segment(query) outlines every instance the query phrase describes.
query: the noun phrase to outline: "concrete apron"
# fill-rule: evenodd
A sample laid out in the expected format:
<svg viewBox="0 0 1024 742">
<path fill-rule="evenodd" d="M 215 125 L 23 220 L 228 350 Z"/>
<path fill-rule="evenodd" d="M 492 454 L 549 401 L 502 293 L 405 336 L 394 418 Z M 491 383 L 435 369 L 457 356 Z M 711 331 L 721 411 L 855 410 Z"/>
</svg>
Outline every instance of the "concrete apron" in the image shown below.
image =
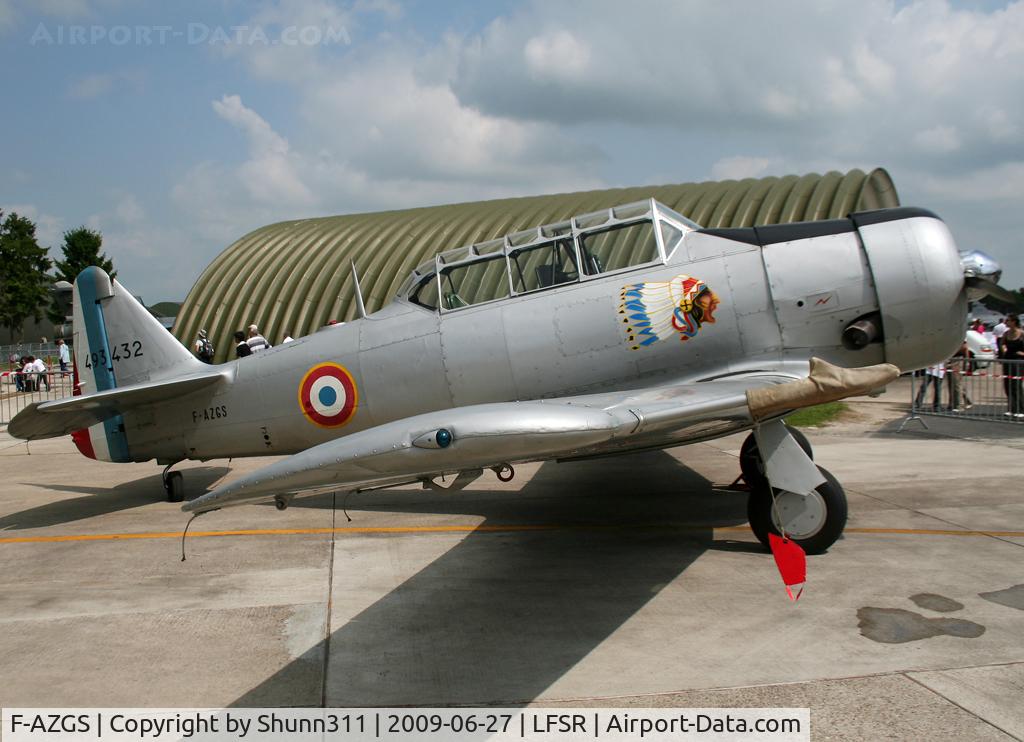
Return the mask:
<svg viewBox="0 0 1024 742">
<path fill-rule="evenodd" d="M 0 437 L 0 623 L 0 656 L 11 678 L 0 691 L 2 705 L 134 706 L 483 704 L 536 702 L 611 705 L 810 705 L 815 733 L 853 739 L 926 730 L 978 739 L 1024 736 L 1024 644 L 1024 503 L 1019 502 L 1019 452 L 1003 438 L 952 440 L 933 435 L 896 435 L 852 424 L 809 433 L 818 459 L 847 489 L 851 514 L 847 535 L 827 554 L 809 559 L 807 589 L 798 604 L 789 603 L 772 561 L 745 527 L 745 496 L 715 489 L 736 477 L 740 436 L 672 451 L 582 463 L 520 467 L 515 481 L 504 485 L 489 474 L 461 493 L 446 495 L 414 489 L 301 499 L 281 514 L 269 506 L 247 506 L 203 516 L 192 525 L 187 561 L 181 563 L 179 534 L 186 518 L 163 498 L 157 466 L 101 464 L 78 457 L 68 439 L 23 445 Z M 188 497 L 264 464 L 263 460 L 183 464 Z M 251 535 L 202 535 L 250 529 Z"/>
</svg>

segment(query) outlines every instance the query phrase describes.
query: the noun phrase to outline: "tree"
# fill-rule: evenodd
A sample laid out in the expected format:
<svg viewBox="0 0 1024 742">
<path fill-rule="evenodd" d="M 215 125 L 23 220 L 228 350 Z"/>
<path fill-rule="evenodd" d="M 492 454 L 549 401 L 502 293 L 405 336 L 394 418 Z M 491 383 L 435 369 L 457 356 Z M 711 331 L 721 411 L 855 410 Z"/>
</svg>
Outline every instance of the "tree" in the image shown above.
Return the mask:
<svg viewBox="0 0 1024 742">
<path fill-rule="evenodd" d="M 116 275 L 112 263 L 105 255 L 99 254 L 102 243 L 102 235 L 98 232 L 83 226 L 64 232 L 64 242 L 62 249 L 64 260 L 54 261 L 58 281 L 66 281 L 73 284 L 78 275 L 84 268 L 95 265 L 107 272 L 113 279 Z M 62 325 L 70 311 L 66 300 L 56 293 L 46 315 L 56 325 Z"/>
<path fill-rule="evenodd" d="M 64 259 L 54 261 L 57 276 L 57 280 L 63 280 L 73 283 L 82 270 L 90 266 L 97 266 L 109 274 L 112 279 L 116 277 L 112 261 L 99 252 L 102 245 L 102 235 L 98 232 L 82 226 L 64 233 L 64 242 L 62 249 Z"/>
<path fill-rule="evenodd" d="M 47 255 L 47 249 L 39 246 L 35 236 L 36 226 L 30 219 L 11 213 L 0 224 L 0 324 L 17 334 L 21 333 L 25 320 L 32 316 L 38 322 L 43 316 L 42 308 L 49 302 L 53 278 L 46 273 L 52 265 Z"/>
</svg>

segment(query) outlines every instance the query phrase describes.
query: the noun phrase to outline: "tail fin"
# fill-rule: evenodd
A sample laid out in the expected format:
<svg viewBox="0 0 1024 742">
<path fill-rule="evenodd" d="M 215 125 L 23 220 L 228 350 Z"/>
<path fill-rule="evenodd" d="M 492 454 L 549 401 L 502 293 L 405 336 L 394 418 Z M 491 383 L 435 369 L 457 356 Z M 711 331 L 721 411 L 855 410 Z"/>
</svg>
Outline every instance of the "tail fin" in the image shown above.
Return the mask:
<svg viewBox="0 0 1024 742">
<path fill-rule="evenodd" d="M 175 338 L 119 283 L 97 267 L 89 267 L 82 271 L 75 281 L 74 298 L 74 343 L 75 357 L 85 392 L 101 391 L 207 368 Z"/>
<path fill-rule="evenodd" d="M 93 266 L 81 271 L 75 282 L 73 300 L 75 364 L 84 393 L 99 392 L 207 368 L 183 346 L 119 283 L 99 268 Z M 118 415 L 88 428 L 88 437 L 93 444 L 86 455 L 108 461 L 122 462 L 131 460 L 123 417 Z"/>
</svg>

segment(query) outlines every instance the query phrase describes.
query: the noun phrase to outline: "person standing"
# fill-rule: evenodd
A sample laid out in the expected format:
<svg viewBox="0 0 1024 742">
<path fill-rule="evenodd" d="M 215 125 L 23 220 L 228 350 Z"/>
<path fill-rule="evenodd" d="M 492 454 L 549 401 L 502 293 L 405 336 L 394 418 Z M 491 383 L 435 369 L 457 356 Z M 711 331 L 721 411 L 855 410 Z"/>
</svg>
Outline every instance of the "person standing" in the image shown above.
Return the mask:
<svg viewBox="0 0 1024 742">
<path fill-rule="evenodd" d="M 965 386 L 964 373 L 968 359 L 969 351 L 965 340 L 959 349 L 950 359 L 948 371 L 949 405 L 952 412 L 959 412 L 972 408 L 972 403 Z"/>
<path fill-rule="evenodd" d="M 15 386 L 17 392 L 22 392 L 26 391 L 26 378 L 24 370 L 29 361 L 27 356 L 17 356 L 12 354 L 11 368 L 14 372 Z"/>
<path fill-rule="evenodd" d="M 212 364 L 214 359 L 215 349 L 212 343 L 208 338 L 206 329 L 200 329 L 196 340 L 194 344 L 194 352 L 198 359 L 207 364 Z"/>
<path fill-rule="evenodd" d="M 251 350 L 255 353 L 272 347 L 266 339 L 259 331 L 257 325 L 253 324 L 248 327 L 248 337 L 247 342 Z"/>
<path fill-rule="evenodd" d="M 246 340 L 245 333 L 240 330 L 234 333 L 234 338 L 236 342 L 235 352 L 238 359 L 252 354 L 252 350 Z"/>
<path fill-rule="evenodd" d="M 1009 363 L 1003 363 L 1003 379 L 1008 405 L 1008 411 L 1003 414 L 1017 418 L 1024 418 L 1024 384 L 1022 384 L 1022 375 L 1024 375 L 1024 332 L 1020 327 L 1019 316 L 1010 314 L 1005 320 L 1007 330 L 999 339 L 999 357 Z"/>
<path fill-rule="evenodd" d="M 915 398 L 914 405 L 914 409 L 921 409 L 929 386 L 933 386 L 932 405 L 932 410 L 938 411 L 941 405 L 941 399 L 943 379 L 946 372 L 944 363 L 940 363 L 933 366 L 928 366 L 922 378 L 922 383 Z"/>
<path fill-rule="evenodd" d="M 67 345 L 62 338 L 56 341 L 58 348 L 58 355 L 61 374 L 63 376 L 67 376 L 70 364 L 70 353 Z"/>
<path fill-rule="evenodd" d="M 35 391 L 42 391 L 45 385 L 46 391 L 50 391 L 50 386 L 48 378 L 48 369 L 45 362 L 40 358 L 29 356 L 30 362 L 25 366 L 24 371 L 28 374 L 35 374 Z"/>
</svg>

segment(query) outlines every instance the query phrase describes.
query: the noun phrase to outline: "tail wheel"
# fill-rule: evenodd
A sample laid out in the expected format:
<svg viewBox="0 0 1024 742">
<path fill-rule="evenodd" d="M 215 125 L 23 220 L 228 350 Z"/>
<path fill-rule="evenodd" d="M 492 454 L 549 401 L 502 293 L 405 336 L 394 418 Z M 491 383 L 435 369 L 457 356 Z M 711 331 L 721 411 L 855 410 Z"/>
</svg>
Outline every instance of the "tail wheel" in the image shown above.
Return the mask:
<svg viewBox="0 0 1024 742">
<path fill-rule="evenodd" d="M 739 463 L 744 482 L 752 488 L 759 486 L 767 486 L 767 479 L 755 436 L 751 432 L 744 441 L 741 447 Z M 810 443 L 804 434 L 794 427 L 786 426 L 790 433 L 808 456 L 813 460 L 813 451 Z"/>
<path fill-rule="evenodd" d="M 768 534 L 773 533 L 781 536 L 784 530 L 787 537 L 798 544 L 809 554 L 823 553 L 840 537 L 846 524 L 848 511 L 847 502 L 843 488 L 831 473 L 819 466 L 819 471 L 826 481 L 817 487 L 814 492 L 806 496 L 778 489 L 771 490 L 766 484 L 752 488 L 748 501 L 748 518 L 752 531 L 767 548 L 769 544 Z"/>
<path fill-rule="evenodd" d="M 168 502 L 182 502 L 184 499 L 184 487 L 183 476 L 181 472 L 172 472 L 166 475 L 164 482 L 164 486 Z"/>
</svg>

